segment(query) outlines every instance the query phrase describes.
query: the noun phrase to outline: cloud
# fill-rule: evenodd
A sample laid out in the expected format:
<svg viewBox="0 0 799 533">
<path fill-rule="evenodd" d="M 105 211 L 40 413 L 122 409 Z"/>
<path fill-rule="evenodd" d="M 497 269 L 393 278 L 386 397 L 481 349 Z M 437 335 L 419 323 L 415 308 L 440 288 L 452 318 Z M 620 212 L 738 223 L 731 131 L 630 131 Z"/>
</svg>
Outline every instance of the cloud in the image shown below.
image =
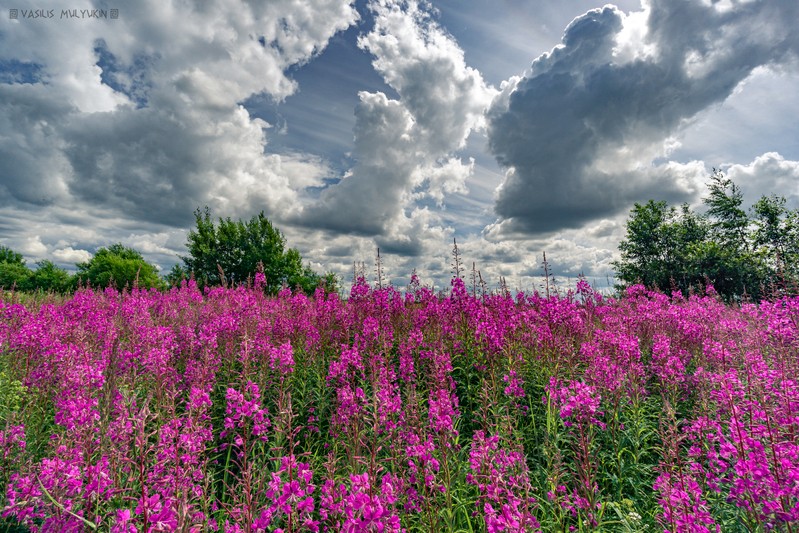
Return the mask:
<svg viewBox="0 0 799 533">
<path fill-rule="evenodd" d="M 777 152 L 769 152 L 756 157 L 750 164 L 734 164 L 725 166 L 726 175 L 741 188 L 747 203 L 752 204 L 765 192 L 786 198 L 788 204 L 787 207 L 791 209 L 799 209 L 799 161 L 787 160 Z"/>
<path fill-rule="evenodd" d="M 245 108 L 239 107 L 214 113 L 200 113 L 187 109 L 175 110 L 173 116 L 164 116 L 163 111 L 150 108 L 136 110 L 128 108 L 114 112 L 114 121 L 95 114 L 75 116 L 64 129 L 63 152 L 71 163 L 72 177 L 69 181 L 69 190 L 79 200 L 95 206 L 113 206 L 131 218 L 153 220 L 169 226 L 185 226 L 193 220 L 191 213 L 198 206 L 208 204 L 215 213 L 230 214 L 236 211 L 251 212 L 264 209 L 277 218 L 295 203 L 296 192 L 286 173 L 280 156 L 262 154 L 265 141 L 264 122 L 250 117 Z M 298 166 L 289 157 L 288 166 Z"/>
<path fill-rule="evenodd" d="M 442 243 L 448 241 L 453 231 L 451 228 L 442 227 L 439 215 L 426 208 L 420 208 L 416 207 L 407 215 L 395 221 L 395 225 L 384 235 L 375 236 L 376 245 L 386 252 L 413 257 L 418 257 L 431 251 Z"/>
<path fill-rule="evenodd" d="M 394 100 L 381 92 L 359 92 L 360 101 L 355 111 L 354 147 L 353 154 L 356 164 L 339 182 L 322 191 L 318 202 L 306 208 L 297 219 L 301 224 L 364 236 L 377 236 L 381 248 L 394 253 L 417 255 L 425 248 L 423 241 L 444 231 L 429 211 L 418 209 L 418 202 L 430 197 L 441 207 L 446 194 L 465 191 L 465 181 L 473 170 L 473 161 L 463 162 L 454 152 L 464 147 L 469 134 L 483 125 L 483 112 L 495 92 L 486 85 L 479 73 L 465 64 L 463 52 L 449 35 L 414 1 L 386 1 L 369 2 L 375 18 L 374 29 L 359 38 L 359 46 L 373 55 L 373 66 L 400 98 Z"/>
<path fill-rule="evenodd" d="M 618 238 L 618 233 L 623 230 L 621 220 L 606 220 L 588 229 L 565 230 L 554 236 L 539 237 L 521 236 L 517 239 L 492 240 L 483 235 L 470 235 L 458 237 L 457 241 L 464 270 L 463 277 L 471 291 L 472 281 L 472 266 L 479 271 L 489 290 L 497 289 L 503 276 L 511 289 L 535 290 L 543 279 L 542 252 L 546 253 L 550 272 L 568 287 L 572 287 L 578 275 L 585 274 L 602 286 L 608 286 L 607 278 L 612 275 L 613 270 L 610 264 L 614 258 L 613 245 Z M 431 259 L 420 264 L 408 264 L 406 273 L 415 265 L 421 277 L 426 280 L 432 279 L 438 287 L 448 287 L 452 268 L 452 238 L 447 241 L 442 240 Z M 598 238 L 591 235 L 590 230 L 602 225 L 606 235 Z"/>
<path fill-rule="evenodd" d="M 118 20 L 3 20 L 0 35 L 0 62 L 22 72 L 5 77 L 10 83 L 0 84 L 0 192 L 0 205 L 41 209 L 61 205 L 93 214 L 95 227 L 99 220 L 127 220 L 142 229 L 153 223 L 168 227 L 186 227 L 195 208 L 207 204 L 219 215 L 242 215 L 264 210 L 277 220 L 299 207 L 297 191 L 309 186 L 319 186 L 329 171 L 324 160 L 300 154 L 264 155 L 269 124 L 250 115 L 240 102 L 257 93 L 280 101 L 298 89 L 286 73 L 290 67 L 301 65 L 316 56 L 335 33 L 353 24 L 358 16 L 350 0 L 279 0 L 258 3 L 220 0 L 199 4 L 146 1 L 123 6 Z M 45 2 L 36 8 L 61 8 L 53 2 Z"/>
<path fill-rule="evenodd" d="M 92 255 L 88 250 L 76 250 L 71 247 L 66 247 L 66 248 L 54 250 L 51 254 L 57 262 L 74 264 L 87 262 L 91 259 Z"/>
<path fill-rule="evenodd" d="M 385 0 L 372 2 L 371 7 L 375 14 L 375 29 L 359 39 L 359 45 L 374 56 L 373 66 L 399 94 L 402 102 L 414 118 L 417 137 L 431 144 L 430 152 L 447 152 L 462 147 L 472 129 L 481 123 L 484 110 L 493 93 L 483 82 L 481 74 L 465 64 L 463 52 L 451 36 L 438 26 L 415 1 L 396 1 Z"/>
<path fill-rule="evenodd" d="M 791 0 L 768 2 L 678 2 L 651 0 L 642 12 L 626 15 L 611 5 L 579 16 L 566 28 L 561 44 L 536 59 L 525 76 L 507 81 L 488 113 L 490 148 L 497 161 L 508 170 L 496 196 L 497 227 L 505 234 L 548 233 L 616 215 L 635 202 L 654 197 L 675 202 L 694 200 L 699 191 L 697 177 L 674 181 L 675 171 L 685 177 L 685 169 L 652 165 L 652 161 L 669 153 L 673 136 L 701 111 L 721 102 L 758 66 L 782 64 L 796 57 L 799 41 L 790 21 L 797 20 L 799 6 Z"/>
<path fill-rule="evenodd" d="M 721 105 L 711 107 L 697 115 L 679 137 L 680 144 L 669 157 L 676 160 L 703 159 L 708 166 L 718 168 L 730 163 L 750 161 L 767 152 L 778 152 L 787 156 L 794 156 L 799 138 L 799 122 L 787 118 L 799 115 L 799 100 L 793 96 L 799 93 L 799 69 L 772 65 L 756 68 L 733 92 Z"/>
<path fill-rule="evenodd" d="M 62 267 L 74 270 L 75 263 L 87 260 L 98 248 L 120 242 L 126 246 L 130 246 L 143 253 L 148 261 L 160 264 L 167 269 L 180 260 L 177 255 L 185 253 L 186 234 L 184 229 L 165 228 L 162 224 L 125 218 L 110 210 L 86 210 L 86 206 L 70 203 L 63 205 L 46 206 L 45 216 L 41 210 L 33 210 L 24 206 L 12 206 L 0 207 L 0 232 L 3 236 L 2 244 L 22 253 L 30 264 L 43 259 L 50 259 Z"/>
<path fill-rule="evenodd" d="M 19 248 L 19 252 L 28 256 L 41 257 L 45 255 L 47 251 L 47 247 L 42 242 L 39 236 L 33 236 L 28 238 L 27 238 Z"/>
<path fill-rule="evenodd" d="M 492 288 L 501 276 L 525 289 L 540 281 L 541 251 L 559 276 L 607 275 L 632 202 L 652 198 L 698 205 L 711 165 L 721 167 L 753 199 L 771 190 L 799 206 L 792 126 L 784 122 L 795 106 L 796 1 L 646 1 L 642 10 L 626 14 L 612 7 L 590 11 L 569 25 L 559 46 L 537 58 L 528 70 L 493 89 L 484 79 L 501 80 L 522 53 L 541 50 L 567 15 L 591 7 L 591 0 L 546 3 L 473 20 L 486 3 L 458 7 L 458 18 L 437 13 L 429 3 L 412 0 L 363 0 L 374 27 L 352 27 L 359 18 L 351 0 L 214 1 L 198 3 L 147 0 L 122 7 L 117 21 L 14 21 L 0 17 L 0 235 L 30 262 L 49 257 L 68 267 L 116 241 L 135 248 L 167 270 L 185 251 L 185 229 L 191 225 L 193 208 L 208 204 L 215 215 L 245 218 L 263 209 L 317 271 L 334 270 L 349 280 L 353 261 L 363 261 L 371 274 L 378 246 L 387 276 L 404 285 L 415 266 L 423 279 L 448 288 L 452 238 L 456 235 L 466 266 L 474 262 Z M 330 57 L 321 55 L 332 38 L 346 44 Z M 783 136 L 754 134 L 777 123 Z M 60 9 L 54 0 L 45 0 L 35 7 Z M 461 44 L 440 24 L 450 23 Z M 482 74 L 469 66 L 490 64 Z M 740 141 L 730 149 L 736 128 Z"/>
<path fill-rule="evenodd" d="M 40 207 L 46 206 L 65 200 L 68 195 L 67 179 L 71 171 L 68 160 L 62 150 L 64 143 L 60 131 L 69 113 L 69 106 L 52 97 L 51 88 L 41 84 L 0 84 L 0 182 L 0 205 L 8 205 L 13 202 L 21 202 Z"/>
<path fill-rule="evenodd" d="M 353 155 L 357 161 L 356 165 L 340 182 L 324 191 L 318 204 L 309 207 L 302 215 L 306 223 L 327 229 L 365 235 L 381 234 L 402 212 L 402 196 L 408 189 L 415 164 L 411 158 L 415 149 L 412 136 L 413 118 L 409 112 L 399 101 L 389 99 L 385 94 L 360 92 L 361 101 L 356 108 L 355 145 Z"/>
</svg>

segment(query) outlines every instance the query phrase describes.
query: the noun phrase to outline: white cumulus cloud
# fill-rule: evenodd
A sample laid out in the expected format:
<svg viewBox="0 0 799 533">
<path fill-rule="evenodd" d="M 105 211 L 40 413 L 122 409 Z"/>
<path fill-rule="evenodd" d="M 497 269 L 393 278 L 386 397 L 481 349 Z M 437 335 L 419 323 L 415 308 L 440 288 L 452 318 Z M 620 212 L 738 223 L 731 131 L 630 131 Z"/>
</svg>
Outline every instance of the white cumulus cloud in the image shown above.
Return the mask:
<svg viewBox="0 0 799 533">
<path fill-rule="evenodd" d="M 464 146 L 469 134 L 483 125 L 483 113 L 496 91 L 484 82 L 479 72 L 466 65 L 463 52 L 456 43 L 416 1 L 380 0 L 369 3 L 375 17 L 374 29 L 359 39 L 359 45 L 373 55 L 373 67 L 399 95 L 399 99 L 393 99 L 382 93 L 361 92 L 357 109 L 353 157 L 358 161 L 341 181 L 323 191 L 318 202 L 306 208 L 302 215 L 303 223 L 337 231 L 377 236 L 386 248 L 414 255 L 421 254 L 423 237 L 408 232 L 419 231 L 431 238 L 443 230 L 432 213 L 417 206 L 416 202 L 428 196 L 442 206 L 446 194 L 465 191 L 465 183 L 473 168 L 473 161 L 464 162 L 454 153 Z"/>
<path fill-rule="evenodd" d="M 185 227 L 194 208 L 207 203 L 221 216 L 265 210 L 278 219 L 296 206 L 297 192 L 327 172 L 325 164 L 312 158 L 289 157 L 285 164 L 279 155 L 265 156 L 267 123 L 250 115 L 240 102 L 259 92 L 281 101 L 298 88 L 285 72 L 289 67 L 305 63 L 322 51 L 331 37 L 359 18 L 350 0 L 244 2 L 239 0 L 218 0 L 211 2 L 146 1 L 121 5 L 118 20 L 3 20 L 0 35 L 0 59 L 28 66 L 33 74 L 23 83 L 3 84 L 0 123 L 0 172 L 4 193 L 0 205 L 68 205 L 97 213 L 107 210 L 128 219 Z M 57 2 L 42 2 L 36 8 L 61 10 Z M 291 183 L 292 170 L 299 170 L 299 183 Z M 98 8 L 92 2 L 83 2 L 75 8 Z"/>
</svg>

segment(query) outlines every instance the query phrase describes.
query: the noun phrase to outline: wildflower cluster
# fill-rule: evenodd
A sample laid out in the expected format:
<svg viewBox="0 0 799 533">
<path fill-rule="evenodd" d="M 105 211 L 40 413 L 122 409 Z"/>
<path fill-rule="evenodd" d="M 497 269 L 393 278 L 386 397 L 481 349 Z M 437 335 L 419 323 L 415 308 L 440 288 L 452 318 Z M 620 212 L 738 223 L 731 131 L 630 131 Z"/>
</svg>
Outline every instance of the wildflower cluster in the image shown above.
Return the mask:
<svg viewBox="0 0 799 533">
<path fill-rule="evenodd" d="M 313 532 L 662 530 L 669 531 L 799 531 L 799 297 L 733 307 L 724 304 L 711 292 L 701 296 L 666 295 L 634 285 L 619 300 L 601 296 L 582 279 L 575 292 L 554 295 L 471 292 L 456 277 L 450 295 L 435 294 L 414 278 L 407 292 L 355 282 L 348 299 L 318 291 L 313 297 L 283 289 L 277 296 L 265 296 L 262 273 L 251 287 L 199 289 L 191 282 L 170 291 L 79 291 L 70 297 L 42 299 L 22 305 L 7 293 L 0 301 L 0 527 L 33 531 L 110 531 L 117 533 L 169 531 Z"/>
</svg>

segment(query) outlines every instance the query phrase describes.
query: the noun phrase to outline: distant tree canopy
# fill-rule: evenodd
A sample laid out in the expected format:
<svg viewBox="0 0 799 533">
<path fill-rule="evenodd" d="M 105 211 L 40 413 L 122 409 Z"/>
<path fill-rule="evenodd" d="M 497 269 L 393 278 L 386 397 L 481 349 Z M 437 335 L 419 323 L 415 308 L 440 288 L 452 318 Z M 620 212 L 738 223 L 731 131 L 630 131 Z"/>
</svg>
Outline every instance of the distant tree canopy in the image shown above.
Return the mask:
<svg viewBox="0 0 799 533">
<path fill-rule="evenodd" d="M 0 244 L 0 289 L 25 291 L 68 292 L 85 282 L 98 289 L 110 286 L 120 290 L 136 285 L 141 288 L 165 288 L 179 283 L 193 275 L 201 286 L 227 284 L 235 285 L 254 278 L 259 269 L 264 274 L 267 292 L 275 294 L 283 285 L 312 294 L 321 285 L 328 292 L 338 291 L 338 279 L 332 272 L 321 276 L 304 264 L 297 249 L 287 248 L 283 234 L 261 213 L 247 221 L 233 221 L 228 218 L 213 222 L 208 207 L 203 211 L 195 210 L 196 227 L 189 231 L 187 242 L 189 254 L 162 279 L 155 266 L 147 262 L 137 250 L 118 243 L 98 250 L 89 261 L 76 264 L 77 273 L 73 276 L 49 260 L 38 261 L 35 271 L 28 267 L 22 255 Z"/>
<path fill-rule="evenodd" d="M 0 287 L 5 290 L 18 289 L 24 290 L 28 285 L 32 272 L 27 266 L 22 255 L 5 246 L 0 246 Z"/>
<path fill-rule="evenodd" d="M 45 260 L 37 262 L 37 269 L 33 271 L 29 279 L 29 290 L 39 290 L 47 292 L 64 293 L 70 292 L 74 288 L 75 280 L 67 271 L 59 267 L 49 260 Z"/>
<path fill-rule="evenodd" d="M 0 263 L 15 264 L 25 265 L 24 259 L 22 255 L 5 246 L 0 245 Z"/>
<path fill-rule="evenodd" d="M 195 210 L 195 228 L 190 230 L 187 239 L 188 256 L 181 257 L 185 266 L 173 268 L 172 279 L 191 272 L 200 285 L 239 284 L 252 278 L 261 267 L 266 279 L 266 291 L 274 294 L 284 285 L 293 288 L 300 287 L 305 293 L 312 293 L 323 281 L 329 284 L 335 282 L 335 277 L 329 274 L 322 278 L 308 266 L 303 266 L 300 254 L 296 249 L 287 248 L 284 236 L 265 216 L 263 212 L 247 221 L 233 221 L 229 218 L 221 219 L 216 224 L 211 218 L 210 209 Z M 328 285 L 330 291 L 336 289 Z"/>
<path fill-rule="evenodd" d="M 112 285 L 119 290 L 126 288 L 132 288 L 134 284 L 141 288 L 158 288 L 162 286 L 162 282 L 158 274 L 156 267 L 146 262 L 141 254 L 133 248 L 125 247 L 120 242 L 105 248 L 100 248 L 88 262 L 76 264 L 78 271 L 77 275 L 80 280 L 89 282 L 93 287 L 102 288 Z"/>
<path fill-rule="evenodd" d="M 72 289 L 75 280 L 63 269 L 55 265 L 52 261 L 46 260 L 38 262 L 36 270 L 31 270 L 26 264 L 22 255 L 4 246 L 0 246 L 0 287 L 6 290 L 16 289 L 24 291 L 43 290 L 41 291 L 64 293 Z"/>
<path fill-rule="evenodd" d="M 799 281 L 799 211 L 786 209 L 784 197 L 764 196 L 751 208 L 749 215 L 743 208 L 743 199 L 740 189 L 720 172 L 714 170 L 709 183 L 709 195 L 702 201 L 708 208 L 704 214 L 696 214 L 685 204 L 678 209 L 663 202 L 650 201 L 645 204 L 635 204 L 626 223 L 627 236 L 620 244 L 621 259 L 613 263 L 622 287 L 638 282 L 665 290 L 678 289 L 684 292 L 701 287 L 710 282 L 721 296 L 728 300 L 737 300 L 746 295 L 756 299 L 762 298 L 775 288 L 793 286 Z"/>
</svg>

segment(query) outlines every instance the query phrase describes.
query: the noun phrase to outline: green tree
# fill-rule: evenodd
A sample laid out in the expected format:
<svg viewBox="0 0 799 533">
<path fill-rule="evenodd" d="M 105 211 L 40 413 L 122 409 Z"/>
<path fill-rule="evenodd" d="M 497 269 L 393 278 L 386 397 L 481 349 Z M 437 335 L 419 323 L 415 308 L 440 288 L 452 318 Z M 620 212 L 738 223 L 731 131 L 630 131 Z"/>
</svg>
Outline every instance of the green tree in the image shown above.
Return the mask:
<svg viewBox="0 0 799 533">
<path fill-rule="evenodd" d="M 799 263 L 799 212 L 795 210 L 791 211 L 786 208 L 785 198 L 773 195 L 762 197 L 752 208 L 754 219 L 753 244 L 757 253 L 773 272 L 780 277 L 796 280 Z"/>
<path fill-rule="evenodd" d="M 340 282 L 339 278 L 335 273 L 328 271 L 322 276 L 321 283 L 326 293 L 336 293 L 340 290 L 339 282 Z"/>
<path fill-rule="evenodd" d="M 777 279 L 777 271 L 795 275 L 799 249 L 799 213 L 786 211 L 784 198 L 764 197 L 752 208 L 752 218 L 743 208 L 743 196 L 739 188 L 715 168 L 709 184 L 709 195 L 702 201 L 708 208 L 705 214 L 696 214 L 686 205 L 679 211 L 663 202 L 649 201 L 646 205 L 635 204 L 626 225 L 627 236 L 619 245 L 621 259 L 613 263 L 623 287 L 633 283 L 640 283 L 661 289 L 678 288 L 684 292 L 710 281 L 718 293 L 728 300 L 736 300 L 745 295 L 760 299 L 769 284 Z"/>
<path fill-rule="evenodd" d="M 180 286 L 183 280 L 189 279 L 190 273 L 185 269 L 183 265 L 179 264 L 174 264 L 170 272 L 163 278 L 167 285 L 172 286 Z"/>
<path fill-rule="evenodd" d="M 30 278 L 32 274 L 31 270 L 27 267 L 24 259 L 22 255 L 5 246 L 0 246 L 0 288 L 7 290 L 15 289 L 26 290 L 28 287 Z"/>
<path fill-rule="evenodd" d="M 751 254 L 741 253 L 712 239 L 707 239 L 690 244 L 686 255 L 685 268 L 692 273 L 691 277 L 697 286 L 707 282 L 711 283 L 718 294 L 727 300 L 738 300 L 745 294 L 756 299 L 763 296 L 764 281 L 767 277 L 767 273 L 762 262 L 756 260 Z"/>
<path fill-rule="evenodd" d="M 296 249 L 286 249 L 285 237 L 265 216 L 263 212 L 247 221 L 233 221 L 229 218 L 221 219 L 216 224 L 211 218 L 209 207 L 195 210 L 195 228 L 190 230 L 187 239 L 188 256 L 182 257 L 186 270 L 192 273 L 201 285 L 237 284 L 247 282 L 261 267 L 266 279 L 266 290 L 275 294 L 284 284 L 292 288 L 299 287 L 306 292 L 311 292 L 321 283 L 321 278 L 307 266 L 303 266 L 301 256 Z"/>
<path fill-rule="evenodd" d="M 676 288 L 685 291 L 702 283 L 702 274 L 691 268 L 689 258 L 693 244 L 703 242 L 709 231 L 708 223 L 701 217 L 692 212 L 686 204 L 679 209 L 668 206 L 667 202 L 651 200 L 645 204 L 635 204 L 626 225 L 627 237 L 620 243 L 621 259 L 613 263 L 619 278 L 626 284 L 641 283 L 649 287 L 655 287 L 665 290 Z"/>
<path fill-rule="evenodd" d="M 743 203 L 743 195 L 739 188 L 728 178 L 714 168 L 709 187 L 709 196 L 703 199 L 703 203 L 708 206 L 706 215 L 711 221 L 711 227 L 717 241 L 724 246 L 740 252 L 749 252 L 749 246 L 748 229 L 751 221 L 742 207 Z"/>
<path fill-rule="evenodd" d="M 19 264 L 24 265 L 25 263 L 24 259 L 22 255 L 5 246 L 0 245 L 0 263 Z"/>
<path fill-rule="evenodd" d="M 59 267 L 49 260 L 38 261 L 36 269 L 29 278 L 29 285 L 30 289 L 48 292 L 65 293 L 70 291 L 74 285 L 74 280 L 67 271 Z"/>
<path fill-rule="evenodd" d="M 135 250 L 118 243 L 105 248 L 100 248 L 88 262 L 77 264 L 78 272 L 77 276 L 80 280 L 89 282 L 92 286 L 101 288 L 112 285 L 119 290 L 133 287 L 135 283 L 142 288 L 158 288 L 163 285 L 154 266 L 146 262 L 141 254 Z"/>
</svg>

